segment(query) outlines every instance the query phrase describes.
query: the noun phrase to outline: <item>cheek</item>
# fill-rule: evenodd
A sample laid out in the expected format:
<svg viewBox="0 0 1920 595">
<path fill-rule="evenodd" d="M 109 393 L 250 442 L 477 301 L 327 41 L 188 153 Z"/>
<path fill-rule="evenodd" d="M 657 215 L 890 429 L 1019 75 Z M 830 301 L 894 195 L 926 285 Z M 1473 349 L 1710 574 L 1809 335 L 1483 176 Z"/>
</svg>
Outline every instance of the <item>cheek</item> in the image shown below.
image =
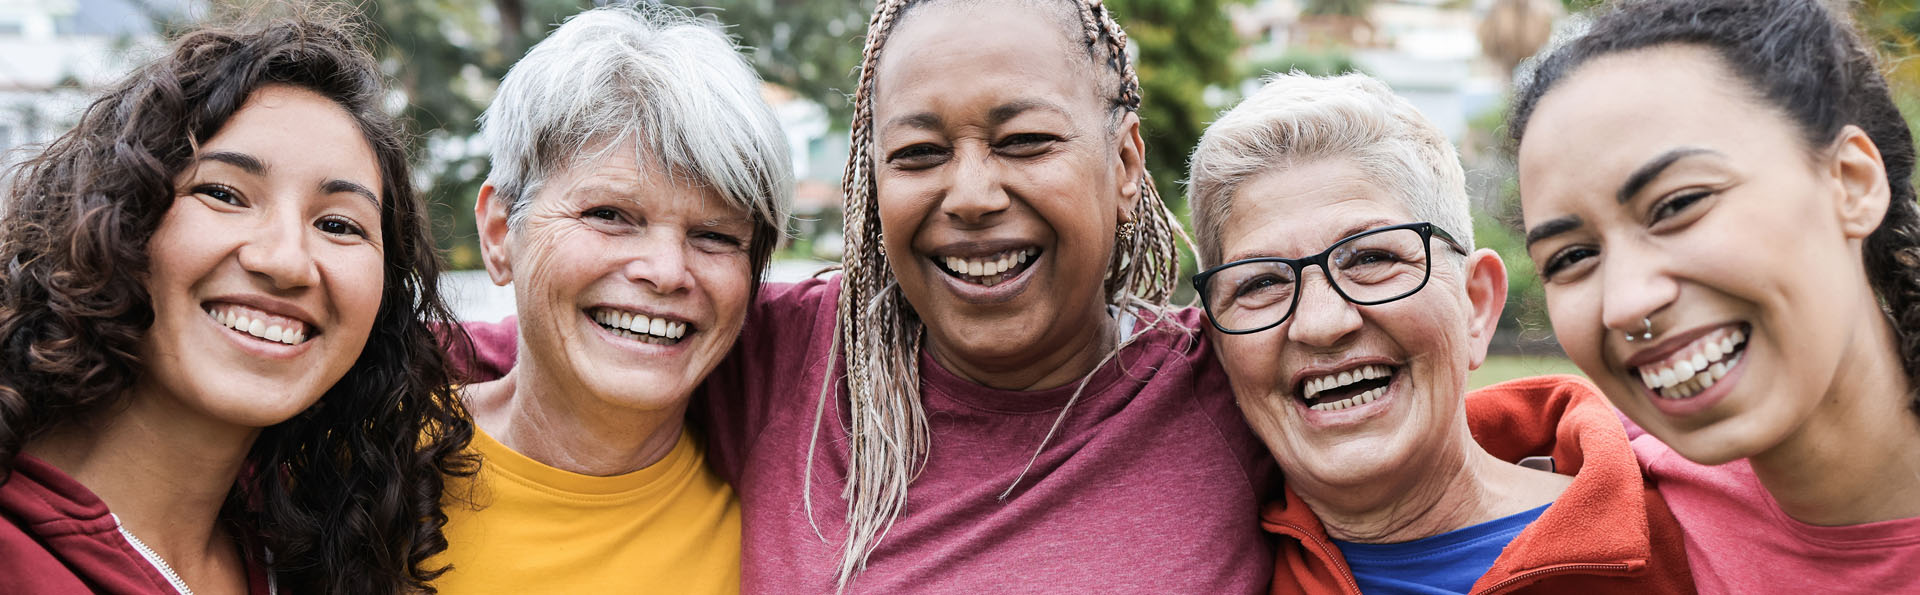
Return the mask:
<svg viewBox="0 0 1920 595">
<path fill-rule="evenodd" d="M 1227 373 L 1236 394 L 1247 399 L 1261 399 L 1270 394 L 1284 391 L 1280 368 L 1281 357 L 1279 339 L 1282 329 L 1277 328 L 1248 335 L 1226 335 L 1211 331 L 1218 346 L 1218 357 Z"/>
<path fill-rule="evenodd" d="M 1544 291 L 1550 325 L 1556 339 L 1571 360 L 1590 376 L 1597 378 L 1606 375 L 1600 353 L 1604 331 L 1597 297 L 1602 288 L 1590 278 L 1581 283 L 1570 285 L 1547 284 Z"/>
<path fill-rule="evenodd" d="M 328 285 L 329 296 L 348 331 L 361 336 L 370 334 L 373 322 L 377 317 L 385 291 L 384 271 L 386 267 L 383 256 L 377 251 L 365 246 L 344 247 L 337 253 L 321 260 Z"/>
<path fill-rule="evenodd" d="M 731 331 L 741 327 L 749 302 L 752 284 L 751 266 L 748 254 L 741 252 L 720 254 L 700 254 L 695 261 L 689 263 L 693 274 L 711 302 L 715 326 Z"/>
</svg>

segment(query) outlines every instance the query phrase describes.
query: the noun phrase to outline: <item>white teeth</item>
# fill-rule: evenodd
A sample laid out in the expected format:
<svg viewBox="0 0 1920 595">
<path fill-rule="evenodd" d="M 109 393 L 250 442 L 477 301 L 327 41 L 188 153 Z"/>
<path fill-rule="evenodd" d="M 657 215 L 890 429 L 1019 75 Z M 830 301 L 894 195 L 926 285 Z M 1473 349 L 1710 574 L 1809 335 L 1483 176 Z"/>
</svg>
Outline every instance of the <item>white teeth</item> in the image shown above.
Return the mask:
<svg viewBox="0 0 1920 595">
<path fill-rule="evenodd" d="M 1003 274 L 1030 260 L 1033 255 L 1037 253 L 1037 249 L 1026 249 L 978 259 L 969 259 L 951 256 L 945 257 L 941 261 L 948 270 L 959 274 L 974 277 L 991 277 Z"/>
<path fill-rule="evenodd" d="M 1368 365 L 1359 368 L 1309 379 L 1303 383 L 1303 390 L 1305 397 L 1312 399 L 1320 393 L 1349 385 L 1358 382 L 1391 376 L 1392 372 L 1391 368 L 1383 365 Z M 1349 401 L 1359 397 L 1355 396 L 1341 402 Z"/>
<path fill-rule="evenodd" d="M 1667 398 L 1684 398 L 1703 391 L 1725 375 L 1741 355 L 1734 352 L 1747 340 L 1743 330 L 1734 329 L 1717 338 L 1711 335 L 1666 360 L 1671 363 L 1655 364 L 1663 367 L 1644 366 L 1635 371 L 1644 384 L 1660 396 Z"/>
<path fill-rule="evenodd" d="M 597 322 L 609 328 L 628 333 L 665 339 L 676 340 L 685 336 L 688 328 L 686 323 L 671 321 L 661 318 L 652 318 L 643 314 L 607 309 L 594 310 L 591 317 Z"/>
<path fill-rule="evenodd" d="M 268 341 L 292 345 L 298 345 L 306 340 L 306 332 L 303 325 L 295 326 L 283 325 L 278 322 L 270 322 L 265 318 L 252 318 L 239 312 L 236 306 L 220 306 L 207 308 L 205 312 L 217 322 L 231 329 Z"/>
<path fill-rule="evenodd" d="M 1379 387 L 1349 398 L 1338 401 L 1313 405 L 1309 408 L 1316 411 L 1327 411 L 1338 410 L 1360 406 L 1373 402 L 1383 395 L 1386 389 L 1385 387 Z"/>
</svg>

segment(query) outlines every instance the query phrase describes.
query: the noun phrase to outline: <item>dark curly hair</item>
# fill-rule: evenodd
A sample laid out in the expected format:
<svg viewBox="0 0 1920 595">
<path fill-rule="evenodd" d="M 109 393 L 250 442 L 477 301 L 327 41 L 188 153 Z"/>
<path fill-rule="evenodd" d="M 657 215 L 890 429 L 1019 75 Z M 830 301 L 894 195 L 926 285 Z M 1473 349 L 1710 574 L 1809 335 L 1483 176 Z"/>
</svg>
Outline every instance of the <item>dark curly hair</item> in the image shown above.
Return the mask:
<svg viewBox="0 0 1920 595">
<path fill-rule="evenodd" d="M 425 207 L 412 190 L 401 126 L 380 108 L 388 89 L 354 22 L 310 14 L 193 31 L 177 38 L 166 56 L 137 70 L 84 110 L 79 125 L 15 168 L 0 227 L 0 474 L 7 473 L 25 444 L 55 427 L 82 422 L 117 405 L 145 371 L 135 348 L 156 317 L 144 284 L 149 265 L 147 243 L 174 200 L 173 178 L 258 88 L 275 84 L 291 85 L 328 97 L 350 113 L 376 154 L 382 178 L 381 223 L 384 238 L 384 295 L 367 344 L 352 368 L 314 406 L 260 433 L 220 514 L 226 529 L 265 548 L 275 577 L 297 591 L 350 594 L 434 591 L 427 582 L 445 571 L 422 566 L 447 546 L 439 504 L 446 475 L 471 475 L 476 463 L 465 451 L 473 429 L 452 389 L 447 358 L 431 327 L 455 328 L 437 284 L 441 266 L 427 227 Z"/>
<path fill-rule="evenodd" d="M 1539 62 L 1531 79 L 1520 86 L 1508 123 L 1509 142 L 1517 148 L 1537 104 L 1555 85 L 1586 63 L 1605 55 L 1670 44 L 1693 45 L 1711 50 L 1759 99 L 1792 122 L 1809 148 L 1829 147 L 1847 124 L 1861 127 L 1881 153 L 1891 192 L 1888 213 L 1861 247 L 1870 285 L 1894 319 L 1904 371 L 1910 379 L 1920 379 L 1920 209 L 1912 180 L 1916 157 L 1913 137 L 1892 96 L 1875 54 L 1861 39 L 1848 18 L 1829 9 L 1821 0 L 1645 0 L 1622 3 L 1596 17 L 1589 31 Z"/>
</svg>

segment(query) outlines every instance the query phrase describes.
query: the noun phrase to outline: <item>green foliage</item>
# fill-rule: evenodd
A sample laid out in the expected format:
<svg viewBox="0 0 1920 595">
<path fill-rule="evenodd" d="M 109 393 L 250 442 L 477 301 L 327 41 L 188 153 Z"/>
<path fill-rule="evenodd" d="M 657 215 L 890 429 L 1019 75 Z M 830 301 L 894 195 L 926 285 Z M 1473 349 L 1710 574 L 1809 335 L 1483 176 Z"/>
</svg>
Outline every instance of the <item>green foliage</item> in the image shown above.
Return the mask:
<svg viewBox="0 0 1920 595">
<path fill-rule="evenodd" d="M 1141 80 L 1143 100 L 1140 116 L 1148 167 L 1161 194 L 1176 211 L 1184 210 L 1184 193 L 1177 181 L 1184 179 L 1186 160 L 1205 128 L 1217 112 L 1202 99 L 1208 86 L 1228 85 L 1236 80 L 1232 57 L 1241 45 L 1226 16 L 1225 6 L 1234 0 L 1113 0 L 1106 3 L 1119 18 L 1137 52 L 1136 69 Z"/>
<path fill-rule="evenodd" d="M 1275 58 L 1250 65 L 1247 70 L 1247 77 L 1262 77 L 1272 73 L 1286 73 L 1296 71 L 1315 76 L 1333 76 L 1342 74 L 1363 72 L 1348 50 L 1339 46 L 1329 46 L 1322 48 L 1290 48 L 1283 54 Z"/>
<path fill-rule="evenodd" d="M 1365 18 L 1370 8 L 1374 4 L 1374 0 L 1308 0 L 1302 8 L 1302 14 L 1312 15 L 1337 16 L 1355 18 Z"/>
</svg>

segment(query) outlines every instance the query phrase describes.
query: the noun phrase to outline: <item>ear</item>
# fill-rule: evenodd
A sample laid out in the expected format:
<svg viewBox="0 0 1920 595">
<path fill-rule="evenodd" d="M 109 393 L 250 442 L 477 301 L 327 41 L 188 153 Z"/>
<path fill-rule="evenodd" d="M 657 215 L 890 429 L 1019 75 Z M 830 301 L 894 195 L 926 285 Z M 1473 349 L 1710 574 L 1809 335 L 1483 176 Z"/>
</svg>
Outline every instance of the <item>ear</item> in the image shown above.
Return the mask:
<svg viewBox="0 0 1920 595">
<path fill-rule="evenodd" d="M 508 243 L 510 232 L 505 201 L 499 200 L 496 187 L 490 183 L 484 183 L 477 195 L 474 212 L 482 256 L 491 280 L 498 286 L 508 285 L 513 280 Z"/>
<path fill-rule="evenodd" d="M 1485 362 L 1488 350 L 1495 333 L 1508 296 L 1508 278 L 1504 263 L 1498 253 L 1493 250 L 1483 248 L 1470 255 L 1466 264 L 1466 288 L 1471 307 L 1468 330 L 1472 348 L 1470 355 L 1469 369 L 1477 369 Z"/>
<path fill-rule="evenodd" d="M 1843 231 L 1849 239 L 1862 240 L 1878 228 L 1890 205 L 1890 187 L 1881 153 L 1869 136 L 1857 126 L 1849 125 L 1843 128 L 1834 148 L 1831 169 L 1841 191 L 1835 206 Z"/>
<path fill-rule="evenodd" d="M 1115 148 L 1118 158 L 1115 164 L 1115 178 L 1119 197 L 1117 221 L 1124 222 L 1132 221 L 1135 209 L 1143 197 L 1142 184 L 1146 169 L 1144 161 L 1145 146 L 1140 133 L 1140 123 L 1137 113 L 1126 112 L 1115 134 Z"/>
</svg>

